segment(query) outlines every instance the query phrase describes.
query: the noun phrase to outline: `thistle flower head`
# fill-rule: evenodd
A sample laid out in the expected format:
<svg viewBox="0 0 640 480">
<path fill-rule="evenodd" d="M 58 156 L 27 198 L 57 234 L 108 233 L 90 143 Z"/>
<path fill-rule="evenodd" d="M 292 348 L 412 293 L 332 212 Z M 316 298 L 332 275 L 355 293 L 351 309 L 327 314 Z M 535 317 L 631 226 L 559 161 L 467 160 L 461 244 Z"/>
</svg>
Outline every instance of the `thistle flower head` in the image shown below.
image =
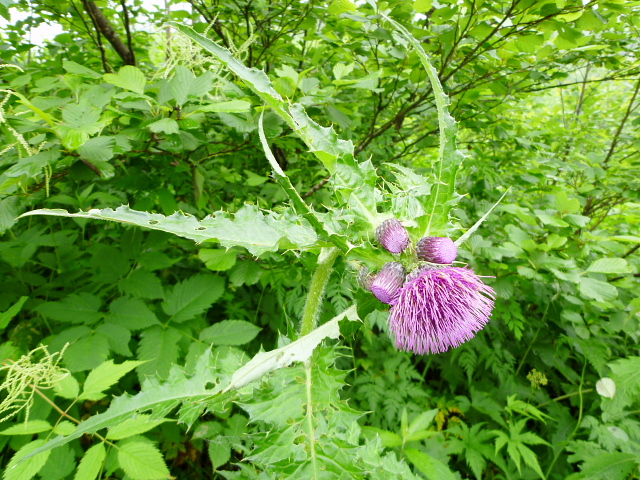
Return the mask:
<svg viewBox="0 0 640 480">
<path fill-rule="evenodd" d="M 444 237 L 423 237 L 418 243 L 416 249 L 418 258 L 428 262 L 440 264 L 451 264 L 457 258 L 457 248 L 455 244 L 450 238 Z"/>
<path fill-rule="evenodd" d="M 469 340 L 487 324 L 493 308 L 494 290 L 483 283 L 471 269 L 453 267 L 443 268 L 422 268 L 408 280 L 400 290 L 389 318 L 390 329 L 395 339 L 395 345 L 399 350 L 412 351 L 419 354 L 444 352 Z"/>
<path fill-rule="evenodd" d="M 371 284 L 370 289 L 375 296 L 382 302 L 393 305 L 396 301 L 401 288 L 405 279 L 406 272 L 402 264 L 398 262 L 387 262 L 375 278 Z"/>
<path fill-rule="evenodd" d="M 400 253 L 407 248 L 409 241 L 409 234 L 405 227 L 396 219 L 392 218 L 384 221 L 376 228 L 375 235 L 378 242 L 391 253 Z"/>
<path fill-rule="evenodd" d="M 357 280 L 359 284 L 363 289 L 371 291 L 371 285 L 376 275 L 371 275 L 369 269 L 366 265 L 363 265 L 358 272 L 357 276 Z"/>
</svg>

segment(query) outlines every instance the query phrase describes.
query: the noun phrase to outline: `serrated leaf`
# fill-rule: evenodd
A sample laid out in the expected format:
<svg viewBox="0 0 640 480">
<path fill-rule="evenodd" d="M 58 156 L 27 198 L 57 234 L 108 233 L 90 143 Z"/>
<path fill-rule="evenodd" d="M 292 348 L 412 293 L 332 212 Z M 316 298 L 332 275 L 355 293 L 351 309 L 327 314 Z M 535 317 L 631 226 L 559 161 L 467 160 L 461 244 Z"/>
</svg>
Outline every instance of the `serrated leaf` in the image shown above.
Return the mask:
<svg viewBox="0 0 640 480">
<path fill-rule="evenodd" d="M 199 243 L 209 240 L 218 240 L 223 247 L 242 246 L 255 256 L 270 251 L 278 251 L 281 242 L 286 243 L 285 248 L 311 248 L 316 246 L 317 234 L 307 225 L 302 225 L 295 219 L 269 213 L 267 217 L 254 206 L 245 205 L 232 217 L 225 212 L 216 212 L 200 222 L 192 216 L 177 212 L 170 216 L 132 210 L 126 206 L 118 207 L 115 211 L 109 208 L 100 210 L 96 209 L 73 214 L 61 209 L 43 209 L 27 212 L 18 218 L 33 215 L 47 215 L 77 218 L 88 218 L 115 221 L 168 232 L 187 238 Z"/>
<path fill-rule="evenodd" d="M 73 74 L 95 79 L 99 79 L 102 78 L 102 74 L 94 71 L 75 62 L 63 59 L 63 68 L 68 72 Z"/>
<path fill-rule="evenodd" d="M 46 440 L 38 439 L 23 446 L 11 459 L 4 472 L 3 480 L 29 480 L 35 476 L 43 467 L 51 453 L 49 450 L 34 454 L 36 450 L 43 446 Z"/>
<path fill-rule="evenodd" d="M 625 453 L 602 453 L 589 459 L 582 464 L 582 471 L 579 473 L 575 473 L 567 477 L 567 480 L 626 480 L 634 469 L 637 467 L 638 459 L 636 455 Z"/>
<path fill-rule="evenodd" d="M 118 325 L 133 331 L 143 329 L 153 325 L 159 325 L 156 315 L 150 310 L 144 302 L 136 298 L 124 297 L 120 297 L 112 302 L 109 307 L 110 312 L 106 317 L 104 321 Z M 153 276 L 156 281 L 158 277 Z"/>
<path fill-rule="evenodd" d="M 97 477 L 102 468 L 102 463 L 104 462 L 106 455 L 106 450 L 103 442 L 94 445 L 86 451 L 78 467 L 74 480 L 96 480 Z"/>
<path fill-rule="evenodd" d="M 614 398 L 616 391 L 616 386 L 615 382 L 611 379 L 607 377 L 604 377 L 596 382 L 596 390 L 598 393 L 600 395 L 607 398 Z"/>
<path fill-rule="evenodd" d="M 142 338 L 139 344 L 137 353 L 140 360 L 147 360 L 147 362 L 141 365 L 137 369 L 138 376 L 142 379 L 146 376 L 158 375 L 161 378 L 166 378 L 169 374 L 171 367 L 177 362 L 179 354 L 179 347 L 177 342 L 181 339 L 181 334 L 175 330 L 158 326 L 154 326 L 145 330 L 141 333 Z"/>
<path fill-rule="evenodd" d="M 64 398 L 71 399 L 76 399 L 79 393 L 79 383 L 72 375 L 68 375 L 64 377 L 54 385 L 54 391 L 56 395 Z"/>
<path fill-rule="evenodd" d="M 12 426 L 4 430 L 0 431 L 0 435 L 34 435 L 32 434 L 48 431 L 52 429 L 50 423 L 44 420 L 29 420 L 27 422 Z"/>
<path fill-rule="evenodd" d="M 119 381 L 119 378 L 145 362 L 139 361 L 126 361 L 118 365 L 114 364 L 113 360 L 108 360 L 97 367 L 89 373 L 85 382 L 83 392 L 78 399 L 83 400 L 99 400 L 106 395 L 102 392 Z"/>
<path fill-rule="evenodd" d="M 108 338 L 101 334 L 97 333 L 93 333 L 78 340 L 66 349 L 63 359 L 68 369 L 72 372 L 87 370 L 95 368 L 107 359 L 109 352 L 109 345 Z"/>
<path fill-rule="evenodd" d="M 169 118 L 164 118 L 152 123 L 148 126 L 151 131 L 155 133 L 175 134 L 179 132 L 179 126 L 176 120 Z"/>
<path fill-rule="evenodd" d="M 224 391 L 234 388 L 241 388 L 261 378 L 268 372 L 290 365 L 293 361 L 302 362 L 309 358 L 317 346 L 326 338 L 338 338 L 340 334 L 339 321 L 345 318 L 353 321 L 358 320 L 356 306 L 352 306 L 340 314 L 316 329 L 309 334 L 286 346 L 269 352 L 261 352 L 254 356 L 249 362 L 234 373 L 230 383 Z"/>
<path fill-rule="evenodd" d="M 190 319 L 206 311 L 221 296 L 224 291 L 224 279 L 213 275 L 197 275 L 189 279 L 179 283 L 175 286 L 162 305 L 164 310 L 167 315 L 171 316 L 171 320 L 179 323 Z"/>
<path fill-rule="evenodd" d="M 131 339 L 131 331 L 123 326 L 112 323 L 105 323 L 98 326 L 96 331 L 108 338 L 109 345 L 112 351 L 119 355 L 127 356 L 131 356 L 132 354 L 129 348 L 129 342 Z"/>
<path fill-rule="evenodd" d="M 67 420 L 64 420 L 59 423 L 53 428 L 53 433 L 57 434 L 58 435 L 68 435 L 72 433 L 75 429 L 76 425 Z"/>
<path fill-rule="evenodd" d="M 59 149 L 55 148 L 31 156 L 20 159 L 17 163 L 2 173 L 8 177 L 19 177 L 26 174 L 29 177 L 33 177 L 38 174 L 42 173 L 44 166 L 52 164 L 59 158 L 60 154 Z"/>
<path fill-rule="evenodd" d="M 72 294 L 66 297 L 60 302 L 46 302 L 37 307 L 37 310 L 46 317 L 63 322 L 91 324 L 102 318 L 103 314 L 98 311 L 101 303 L 99 298 L 94 295 L 84 292 L 77 294 Z"/>
<path fill-rule="evenodd" d="M 257 283 L 263 271 L 263 270 L 257 262 L 245 260 L 236 264 L 229 272 L 229 279 L 232 284 L 233 285 L 238 287 L 244 285 L 253 285 Z"/>
<path fill-rule="evenodd" d="M 251 108 L 251 103 L 241 100 L 233 100 L 231 101 L 223 102 L 201 105 L 197 107 L 196 112 L 228 113 L 242 113 L 247 111 Z"/>
<path fill-rule="evenodd" d="M 602 281 L 586 277 L 580 277 L 580 292 L 584 297 L 596 300 L 602 302 L 609 302 L 617 298 L 618 293 L 616 287 Z"/>
<path fill-rule="evenodd" d="M 84 158 L 92 162 L 101 161 L 106 161 L 112 158 L 114 154 L 115 141 L 114 137 L 101 136 L 99 137 L 91 138 L 78 148 L 78 153 Z"/>
<path fill-rule="evenodd" d="M 117 74 L 104 74 L 103 78 L 105 82 L 112 84 L 127 90 L 142 94 L 144 93 L 144 88 L 146 84 L 146 79 L 142 71 L 138 67 L 127 65 L 121 68 Z"/>
<path fill-rule="evenodd" d="M 146 432 L 165 422 L 167 419 L 151 420 L 149 414 L 139 414 L 133 418 L 128 419 L 117 425 L 109 429 L 106 438 L 113 440 L 121 440 L 132 436 L 141 434 Z"/>
<path fill-rule="evenodd" d="M 224 320 L 202 330 L 200 334 L 200 340 L 209 342 L 214 345 L 240 345 L 248 343 L 255 338 L 262 329 L 248 322 L 240 320 Z"/>
<path fill-rule="evenodd" d="M 118 283 L 118 288 L 123 292 L 133 296 L 145 299 L 164 299 L 164 291 L 159 278 L 153 273 L 143 269 L 137 269 L 125 278 L 121 279 Z M 141 311 L 141 308 L 135 307 L 137 311 Z M 124 313 L 123 309 L 119 309 L 120 313 Z M 146 313 L 144 317 L 149 317 Z"/>
<path fill-rule="evenodd" d="M 619 274 L 620 273 L 629 273 L 629 267 L 626 260 L 622 258 L 602 258 L 595 261 L 587 268 L 586 272 Z"/>
<path fill-rule="evenodd" d="M 232 250 L 227 251 L 223 249 L 201 249 L 199 252 L 199 257 L 205 264 L 207 268 L 213 271 L 227 271 L 235 265 L 237 258 L 237 253 Z"/>
<path fill-rule="evenodd" d="M 421 451 L 411 448 L 405 449 L 405 453 L 409 461 L 422 473 L 430 480 L 456 480 L 455 476 L 448 467 L 438 460 Z"/>
<path fill-rule="evenodd" d="M 118 461 L 121 467 L 128 476 L 135 480 L 157 480 L 170 478 L 170 473 L 158 448 L 147 440 L 141 437 L 134 437 L 118 443 Z"/>
</svg>

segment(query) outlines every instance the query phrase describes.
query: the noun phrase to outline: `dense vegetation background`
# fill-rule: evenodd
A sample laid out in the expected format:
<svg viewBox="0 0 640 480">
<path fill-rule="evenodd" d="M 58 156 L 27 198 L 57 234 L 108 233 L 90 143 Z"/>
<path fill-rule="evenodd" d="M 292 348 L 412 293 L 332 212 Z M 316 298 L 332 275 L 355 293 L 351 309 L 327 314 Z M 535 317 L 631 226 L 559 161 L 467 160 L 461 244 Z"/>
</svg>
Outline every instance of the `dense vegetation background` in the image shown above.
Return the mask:
<svg viewBox="0 0 640 480">
<path fill-rule="evenodd" d="M 145 7 L 141 1 L 0 1 L 0 13 L 9 23 L 0 33 L 0 322 L 3 365 L 0 444 L 5 479 L 234 479 L 319 478 L 631 479 L 640 472 L 640 282 L 640 137 L 640 2 L 552 0 L 333 2 L 191 0 L 185 7 L 168 0 L 160 7 Z M 439 140 L 434 91 L 417 54 L 381 14 L 388 14 L 420 41 L 451 101 L 449 111 L 459 123 L 458 147 L 466 156 L 457 175 L 456 191 L 438 211 L 451 214 L 437 232 L 458 239 L 507 192 L 479 229 L 460 246 L 459 260 L 473 268 L 498 293 L 491 322 L 470 342 L 440 355 L 419 355 L 395 350 L 387 332 L 388 308 L 358 287 L 355 274 L 362 263 L 376 269 L 385 258 L 351 200 L 359 191 L 379 210 L 401 218 L 406 225 L 424 216 L 434 190 Z M 283 348 L 299 338 L 306 297 L 321 249 L 340 239 L 349 241 L 354 251 L 338 258 L 329 277 L 319 325 L 356 304 L 359 321 L 342 321 L 340 340 L 324 339 L 306 362 L 295 362 L 247 385 L 220 393 L 214 386 L 229 384 L 233 372 L 259 352 Z M 355 166 L 343 166 L 344 145 L 325 131 L 299 130 L 223 62 L 167 24 L 167 20 L 188 25 L 233 54 L 243 64 L 266 72 L 276 93 L 354 145 Z M 167 233 L 185 228 L 160 217 L 121 211 L 122 219 L 154 230 L 78 217 L 18 216 L 32 209 L 65 209 L 71 213 L 122 206 L 180 219 L 213 217 L 214 236 L 193 222 L 189 239 Z M 325 226 L 327 236 L 293 213 L 285 185 L 271 176 L 275 161 Z M 28 31 L 43 23 L 60 25 L 64 32 L 39 47 L 28 43 Z M 258 128 L 261 115 L 273 163 L 267 161 Z M 303 133 L 327 135 L 312 153 Z M 61 434 L 57 442 L 19 463 L 20 459 Z M 25 20 L 15 21 L 17 11 L 29 13 Z"/>
</svg>

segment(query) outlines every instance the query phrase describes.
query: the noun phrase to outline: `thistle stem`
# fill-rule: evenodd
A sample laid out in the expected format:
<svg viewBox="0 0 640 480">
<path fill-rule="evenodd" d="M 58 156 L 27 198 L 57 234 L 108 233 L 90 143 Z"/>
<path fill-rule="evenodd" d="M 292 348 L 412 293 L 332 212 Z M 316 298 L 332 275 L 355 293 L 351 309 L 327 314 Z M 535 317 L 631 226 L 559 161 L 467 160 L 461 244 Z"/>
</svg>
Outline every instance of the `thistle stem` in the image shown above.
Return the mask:
<svg viewBox="0 0 640 480">
<path fill-rule="evenodd" d="M 336 248 L 323 249 L 318 259 L 318 265 L 316 271 L 314 272 L 304 308 L 301 326 L 301 336 L 304 336 L 312 332 L 316 327 L 327 283 L 331 273 L 333 265 L 340 251 Z"/>
</svg>

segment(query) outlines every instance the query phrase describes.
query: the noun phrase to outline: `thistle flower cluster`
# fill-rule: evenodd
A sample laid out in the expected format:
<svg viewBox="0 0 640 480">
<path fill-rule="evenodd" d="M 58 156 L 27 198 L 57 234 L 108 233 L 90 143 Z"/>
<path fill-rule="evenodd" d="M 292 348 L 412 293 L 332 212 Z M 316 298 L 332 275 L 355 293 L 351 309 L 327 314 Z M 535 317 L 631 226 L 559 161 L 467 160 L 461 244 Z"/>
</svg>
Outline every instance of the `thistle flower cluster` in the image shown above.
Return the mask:
<svg viewBox="0 0 640 480">
<path fill-rule="evenodd" d="M 483 283 L 472 269 L 451 266 L 457 256 L 457 247 L 451 239 L 443 237 L 424 237 L 418 241 L 416 248 L 417 259 L 430 264 L 415 269 L 408 275 L 402 263 L 396 261 L 386 263 L 377 275 L 372 275 L 365 266 L 358 275 L 361 286 L 372 292 L 380 301 L 392 305 L 389 321 L 389 325 L 397 349 L 414 352 L 419 354 L 444 352 L 469 340 L 488 323 L 494 304 L 495 290 Z M 410 242 L 409 233 L 397 219 L 390 219 L 384 221 L 375 231 L 376 240 L 391 253 L 399 254 L 406 250 Z"/>
</svg>

